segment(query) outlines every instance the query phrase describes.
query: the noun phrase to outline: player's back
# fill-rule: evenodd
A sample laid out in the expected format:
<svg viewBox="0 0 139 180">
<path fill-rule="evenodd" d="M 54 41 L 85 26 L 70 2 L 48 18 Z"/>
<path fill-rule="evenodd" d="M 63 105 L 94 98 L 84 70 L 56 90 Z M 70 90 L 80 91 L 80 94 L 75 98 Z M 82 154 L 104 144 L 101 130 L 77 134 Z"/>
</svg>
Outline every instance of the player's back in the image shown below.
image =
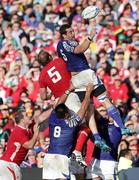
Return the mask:
<svg viewBox="0 0 139 180">
<path fill-rule="evenodd" d="M 77 129 L 78 123 L 76 126 L 70 127 L 68 121 L 69 120 L 59 119 L 57 118 L 55 112 L 56 111 L 53 111 L 50 117 L 49 122 L 50 141 L 50 145 L 48 151 L 48 153 L 55 154 L 70 155 L 70 154 L 72 150 L 77 132 L 78 127 Z"/>
<path fill-rule="evenodd" d="M 58 43 L 57 48 L 58 56 L 64 59 L 67 65 L 69 71 L 72 72 L 79 72 L 90 68 L 84 54 L 83 53 L 77 54 L 74 53 L 74 50 L 77 45 L 78 47 L 78 42 L 76 41 L 62 40 Z"/>
<path fill-rule="evenodd" d="M 68 89 L 70 85 L 70 80 L 71 76 L 67 69 L 67 67 L 63 59 L 59 58 L 56 58 L 50 62 L 42 69 L 39 80 L 40 82 L 40 88 L 44 88 L 48 87 L 52 92 L 53 94 L 56 98 L 61 96 L 64 92 L 64 91 Z"/>
</svg>

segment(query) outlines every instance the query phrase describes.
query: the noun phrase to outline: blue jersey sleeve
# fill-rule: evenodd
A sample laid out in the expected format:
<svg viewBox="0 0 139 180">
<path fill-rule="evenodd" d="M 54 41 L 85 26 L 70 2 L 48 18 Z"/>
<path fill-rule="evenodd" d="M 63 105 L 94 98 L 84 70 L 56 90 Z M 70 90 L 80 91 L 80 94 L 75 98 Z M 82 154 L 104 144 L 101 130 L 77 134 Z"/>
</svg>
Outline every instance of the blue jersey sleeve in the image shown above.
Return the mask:
<svg viewBox="0 0 139 180">
<path fill-rule="evenodd" d="M 64 59 L 67 65 L 69 71 L 72 72 L 79 72 L 83 70 L 89 69 L 90 68 L 87 61 L 85 56 L 84 53 L 75 54 L 74 52 L 75 48 L 79 45 L 77 41 L 62 40 L 58 43 L 57 48 L 58 56 Z"/>
<path fill-rule="evenodd" d="M 74 53 L 74 50 L 77 45 L 78 47 L 78 43 L 75 41 L 73 41 L 73 42 L 69 44 L 67 41 L 63 41 L 63 49 L 68 52 Z"/>
</svg>

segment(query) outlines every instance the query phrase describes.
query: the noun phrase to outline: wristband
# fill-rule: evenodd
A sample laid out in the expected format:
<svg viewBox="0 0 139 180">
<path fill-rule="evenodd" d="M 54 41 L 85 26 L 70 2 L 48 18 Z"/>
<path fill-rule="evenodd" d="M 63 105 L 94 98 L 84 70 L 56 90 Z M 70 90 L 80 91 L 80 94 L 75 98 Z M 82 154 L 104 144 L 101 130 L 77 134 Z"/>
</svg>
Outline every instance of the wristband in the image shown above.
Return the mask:
<svg viewBox="0 0 139 180">
<path fill-rule="evenodd" d="M 93 41 L 93 38 L 89 37 L 88 38 L 89 41 Z"/>
<path fill-rule="evenodd" d="M 66 94 L 67 96 L 71 93 L 69 92 L 71 91 L 67 90 L 63 93 Z"/>
</svg>

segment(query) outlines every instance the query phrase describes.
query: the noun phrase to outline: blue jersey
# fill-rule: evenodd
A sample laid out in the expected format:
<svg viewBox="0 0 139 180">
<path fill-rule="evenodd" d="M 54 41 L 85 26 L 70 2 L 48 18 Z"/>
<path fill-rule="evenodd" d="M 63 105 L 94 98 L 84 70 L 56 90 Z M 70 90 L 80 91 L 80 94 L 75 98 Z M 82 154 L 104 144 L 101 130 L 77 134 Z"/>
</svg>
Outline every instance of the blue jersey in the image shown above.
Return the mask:
<svg viewBox="0 0 139 180">
<path fill-rule="evenodd" d="M 93 155 L 96 159 L 103 160 L 108 160 L 117 161 L 117 155 L 118 147 L 122 137 L 120 128 L 115 126 L 114 124 L 108 124 L 108 122 L 106 122 L 106 120 L 102 118 L 101 120 L 100 118 L 99 125 L 100 125 L 99 129 L 99 133 L 102 139 L 104 139 L 106 143 L 111 149 L 111 151 L 110 152 L 106 152 L 99 149 L 100 148 L 95 148 Z"/>
<path fill-rule="evenodd" d="M 87 61 L 85 56 L 84 53 L 76 54 L 74 52 L 75 47 L 78 46 L 78 42 L 76 41 L 65 40 L 61 40 L 58 44 L 57 47 L 58 56 L 64 59 L 67 65 L 69 71 L 72 72 L 79 72 L 90 68 Z"/>
<path fill-rule="evenodd" d="M 59 154 L 63 155 L 70 156 L 71 152 L 72 152 L 74 143 L 76 139 L 76 135 L 77 133 L 78 127 L 80 120 L 79 116 L 78 116 L 73 112 L 71 111 L 72 116 L 71 117 L 70 119 L 58 119 L 56 116 L 55 110 L 53 110 L 51 115 L 49 119 L 49 126 L 50 140 L 50 144 L 48 149 L 48 153 L 55 154 Z"/>
</svg>

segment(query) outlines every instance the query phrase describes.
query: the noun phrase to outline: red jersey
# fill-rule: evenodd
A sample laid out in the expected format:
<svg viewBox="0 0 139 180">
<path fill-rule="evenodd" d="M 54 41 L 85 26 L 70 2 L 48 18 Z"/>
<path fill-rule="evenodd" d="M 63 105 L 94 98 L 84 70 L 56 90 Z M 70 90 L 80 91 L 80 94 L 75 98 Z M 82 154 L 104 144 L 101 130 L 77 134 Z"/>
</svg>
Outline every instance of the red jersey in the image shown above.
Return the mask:
<svg viewBox="0 0 139 180">
<path fill-rule="evenodd" d="M 68 89 L 70 85 L 70 82 L 71 76 L 67 69 L 67 67 L 64 61 L 60 58 L 55 58 L 55 59 L 48 63 L 42 70 L 40 74 L 39 82 L 40 84 L 40 88 L 44 88 L 48 87 L 52 92 L 55 97 L 56 98 L 61 96 L 64 92 L 64 91 Z"/>
<path fill-rule="evenodd" d="M 121 87 L 116 87 L 115 84 L 110 85 L 108 90 L 109 92 L 109 94 L 113 100 L 114 101 L 116 102 L 118 99 L 122 100 L 123 102 L 127 102 L 128 98 L 128 88 L 126 84 L 124 83 L 123 83 L 119 86 Z"/>
<path fill-rule="evenodd" d="M 17 125 L 14 129 L 9 139 L 7 144 L 7 148 L 3 155 L 2 154 L 1 160 L 4 160 L 9 162 L 13 162 L 19 165 L 21 164 L 28 152 L 28 149 L 24 148 L 23 145 L 23 144 L 31 139 L 32 135 L 31 131 L 26 129 L 22 127 Z"/>
</svg>

